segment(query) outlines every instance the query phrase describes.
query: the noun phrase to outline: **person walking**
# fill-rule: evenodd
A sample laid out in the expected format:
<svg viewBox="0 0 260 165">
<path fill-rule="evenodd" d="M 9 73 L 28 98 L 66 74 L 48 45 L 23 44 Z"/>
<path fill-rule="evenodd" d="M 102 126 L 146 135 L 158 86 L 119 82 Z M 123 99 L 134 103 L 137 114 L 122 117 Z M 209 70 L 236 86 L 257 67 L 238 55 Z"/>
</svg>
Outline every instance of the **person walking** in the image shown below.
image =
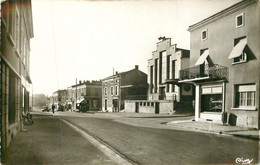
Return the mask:
<svg viewBox="0 0 260 165">
<path fill-rule="evenodd" d="M 53 104 L 52 104 L 52 110 L 54 116 L 55 105 Z"/>
</svg>

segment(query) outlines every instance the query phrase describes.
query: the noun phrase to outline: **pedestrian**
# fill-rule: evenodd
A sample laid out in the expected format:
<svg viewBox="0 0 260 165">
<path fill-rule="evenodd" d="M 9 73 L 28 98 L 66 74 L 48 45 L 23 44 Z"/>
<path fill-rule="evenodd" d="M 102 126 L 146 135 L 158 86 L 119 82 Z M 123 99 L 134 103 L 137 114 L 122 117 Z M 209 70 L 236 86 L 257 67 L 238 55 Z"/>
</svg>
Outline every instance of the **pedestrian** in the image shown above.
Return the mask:
<svg viewBox="0 0 260 165">
<path fill-rule="evenodd" d="M 52 104 L 52 110 L 54 116 L 55 105 L 53 104 Z"/>
</svg>

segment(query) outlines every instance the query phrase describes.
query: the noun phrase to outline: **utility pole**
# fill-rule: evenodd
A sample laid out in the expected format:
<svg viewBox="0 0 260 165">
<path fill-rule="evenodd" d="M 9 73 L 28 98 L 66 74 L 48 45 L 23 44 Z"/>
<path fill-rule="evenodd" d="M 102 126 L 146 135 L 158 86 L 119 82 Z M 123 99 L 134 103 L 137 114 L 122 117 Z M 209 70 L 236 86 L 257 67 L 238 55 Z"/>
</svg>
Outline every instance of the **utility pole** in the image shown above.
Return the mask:
<svg viewBox="0 0 260 165">
<path fill-rule="evenodd" d="M 75 107 L 75 111 L 77 108 L 77 77 L 76 79 L 76 96 Z"/>
</svg>

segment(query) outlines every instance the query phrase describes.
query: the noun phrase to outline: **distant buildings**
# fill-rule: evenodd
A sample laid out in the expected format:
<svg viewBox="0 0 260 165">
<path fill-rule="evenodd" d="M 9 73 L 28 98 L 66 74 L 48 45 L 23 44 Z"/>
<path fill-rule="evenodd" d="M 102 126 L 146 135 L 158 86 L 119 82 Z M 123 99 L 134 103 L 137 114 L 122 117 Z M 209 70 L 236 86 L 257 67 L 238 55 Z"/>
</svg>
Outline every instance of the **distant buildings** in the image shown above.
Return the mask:
<svg viewBox="0 0 260 165">
<path fill-rule="evenodd" d="M 113 75 L 106 78 L 102 79 L 102 110 L 105 111 L 113 112 L 114 111 L 118 111 L 124 109 L 124 101 L 127 100 L 135 100 L 146 99 L 147 97 L 147 75 L 138 69 L 138 65 L 136 65 L 134 69 L 124 72 L 117 73 L 119 72 L 117 72 Z"/>
<path fill-rule="evenodd" d="M 30 84 L 32 84 L 30 77 L 30 39 L 34 37 L 32 19 L 32 15 L 31 0 L 22 1 L 1 0 L 1 44 L 0 55 L 1 91 L 1 118 L 2 122 L 1 129 L 1 134 L 2 148 L 3 152 L 9 144 L 12 138 L 14 138 L 18 131 L 22 131 L 23 122 L 22 121 L 22 114 L 29 111 L 29 104 Z"/>
<path fill-rule="evenodd" d="M 101 81 L 91 81 L 93 82 L 87 81 L 79 81 L 79 84 L 74 85 L 70 87 L 68 87 L 68 97 L 67 104 L 71 105 L 70 107 L 74 110 L 78 109 L 83 112 L 90 111 L 97 111 L 101 109 L 102 91 L 102 85 Z"/>
<path fill-rule="evenodd" d="M 62 111 L 64 111 L 64 109 L 68 99 L 67 100 L 68 94 L 67 95 L 68 91 L 64 89 L 63 90 L 59 90 L 54 92 L 52 96 L 53 102 L 52 104 L 54 104 L 56 109 Z"/>
<path fill-rule="evenodd" d="M 246 127 L 260 128 L 259 116 L 260 116 L 259 110 L 260 98 L 259 94 L 260 88 L 260 81 L 259 76 L 260 65 L 259 61 L 260 57 L 260 49 L 259 45 L 260 41 L 260 5 L 258 0 L 244 0 L 201 21 L 189 27 L 191 38 L 191 52 L 190 69 L 181 70 L 180 75 L 181 82 L 194 84 L 196 89 L 195 98 L 195 120 L 198 121 L 227 122 L 231 125 L 236 125 Z"/>
</svg>

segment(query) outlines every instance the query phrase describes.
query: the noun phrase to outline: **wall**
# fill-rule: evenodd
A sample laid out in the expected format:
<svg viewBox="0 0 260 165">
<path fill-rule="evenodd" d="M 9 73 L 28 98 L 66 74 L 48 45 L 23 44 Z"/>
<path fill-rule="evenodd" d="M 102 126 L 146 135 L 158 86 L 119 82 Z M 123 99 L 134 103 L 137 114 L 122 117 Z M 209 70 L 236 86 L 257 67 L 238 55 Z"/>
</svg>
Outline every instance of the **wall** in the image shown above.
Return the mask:
<svg viewBox="0 0 260 165">
<path fill-rule="evenodd" d="M 161 100 L 161 101 L 157 101 L 139 100 L 125 100 L 125 112 L 135 112 L 136 107 L 135 106 L 136 103 L 140 104 L 139 105 L 139 113 L 151 113 L 155 114 L 155 105 L 156 101 L 157 103 L 159 102 L 159 110 L 160 108 L 159 114 L 172 114 L 174 112 L 173 107 L 174 105 L 172 101 Z M 144 104 L 145 102 L 145 106 Z M 149 106 L 148 104 L 149 102 Z"/>
</svg>

